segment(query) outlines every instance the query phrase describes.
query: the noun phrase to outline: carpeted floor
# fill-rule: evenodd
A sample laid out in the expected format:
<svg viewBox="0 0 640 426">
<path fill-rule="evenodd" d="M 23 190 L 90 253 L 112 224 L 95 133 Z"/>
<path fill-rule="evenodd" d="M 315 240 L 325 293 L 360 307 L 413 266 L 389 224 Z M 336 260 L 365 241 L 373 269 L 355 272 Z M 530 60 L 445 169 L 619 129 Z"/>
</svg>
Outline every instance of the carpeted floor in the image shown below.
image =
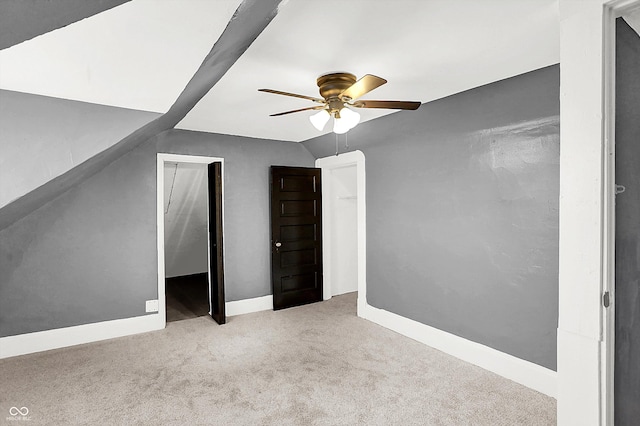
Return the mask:
<svg viewBox="0 0 640 426">
<path fill-rule="evenodd" d="M 355 316 L 355 294 L 348 294 L 323 302 L 276 312 L 268 311 L 228 318 L 228 324 L 219 327 L 208 316 L 169 323 L 165 330 L 8 359 L 0 360 L 0 424 L 25 424 L 8 418 L 10 407 L 28 407 L 29 425 L 51 424 L 126 425 L 490 425 L 554 425 L 556 417 L 556 403 L 553 399 L 364 320 Z"/>
</svg>

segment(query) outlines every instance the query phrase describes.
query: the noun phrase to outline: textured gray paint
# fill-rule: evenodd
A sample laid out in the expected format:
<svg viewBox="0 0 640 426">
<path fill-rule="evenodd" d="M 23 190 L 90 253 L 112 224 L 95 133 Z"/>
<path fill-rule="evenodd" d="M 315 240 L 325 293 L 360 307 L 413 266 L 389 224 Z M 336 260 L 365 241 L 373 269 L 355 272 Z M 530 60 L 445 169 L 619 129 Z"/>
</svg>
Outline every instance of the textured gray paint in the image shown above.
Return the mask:
<svg viewBox="0 0 640 426">
<path fill-rule="evenodd" d="M 558 312 L 559 99 L 559 66 L 552 66 L 421 105 L 420 110 L 395 113 L 360 125 L 349 133 L 349 149 L 362 151 L 366 157 L 367 201 L 367 297 L 370 304 L 552 369 L 556 369 L 556 335 Z M 332 155 L 336 149 L 334 136 L 330 135 L 303 142 L 317 158 Z"/>
<path fill-rule="evenodd" d="M 91 16 L 127 2 L 130 0 L 31 0 L 1 0 L 0 5 L 0 49 L 6 48 L 37 36 L 65 26 L 77 21 Z"/>
<path fill-rule="evenodd" d="M 615 337 L 615 425 L 635 425 L 640 417 L 640 207 L 640 37 L 620 17 L 617 21 L 616 57 L 616 183 L 625 187 L 625 192 L 616 196 L 616 262 L 615 269 L 616 281 L 615 322 L 616 326 Z"/>
<path fill-rule="evenodd" d="M 224 157 L 225 161 L 224 191 L 225 215 L 225 278 L 227 301 L 270 295 L 269 165 L 313 166 L 314 158 L 301 144 L 262 140 L 194 132 L 172 130 L 149 140 L 54 200 L 0 232 L 0 336 L 5 336 L 114 319 L 145 315 L 145 300 L 157 298 L 156 199 L 156 152 Z"/>
<path fill-rule="evenodd" d="M 144 155 L 143 150 L 135 150 L 64 194 L 0 232 L 0 336 L 10 335 L 140 315 L 144 315 L 144 301 L 156 298 L 150 270 L 157 264 L 154 251 L 155 233 L 153 228 L 147 225 L 151 217 L 141 215 L 138 209 L 141 204 L 155 204 L 155 180 L 149 170 L 156 165 L 152 154 Z"/>
<path fill-rule="evenodd" d="M 181 94 L 166 113 L 142 127 L 104 151 L 0 209 L 0 230 L 4 228 L 15 221 L 40 207 L 89 177 L 151 137 L 176 126 L 205 94 L 210 90 L 245 51 L 277 14 L 280 0 L 244 0 L 234 14 L 229 23 Z"/>
<path fill-rule="evenodd" d="M 0 164 L 0 208 L 69 170 L 119 141 L 123 138 L 161 114 L 114 107 L 4 90 L 0 90 Z"/>
<path fill-rule="evenodd" d="M 174 127 L 229 69 L 274 17 L 280 0 L 246 0 L 241 3 L 225 30 L 190 81 L 168 112 L 140 128 L 111 147 L 51 181 L 0 209 L 0 336 L 4 336 L 140 315 L 144 315 L 144 300 L 157 298 L 157 275 L 155 205 L 155 139 L 149 139 Z M 258 283 L 242 275 L 249 265 L 257 262 L 256 269 L 261 270 L 264 265 L 258 253 L 261 246 L 244 248 L 242 266 L 229 265 L 230 271 L 241 271 L 235 282 L 229 281 L 227 296 L 231 299 L 260 296 L 268 293 L 268 274 L 261 275 Z M 270 154 L 258 152 L 256 156 L 260 161 L 281 158 L 283 162 L 292 161 L 295 166 L 314 162 L 304 147 L 290 144 L 274 145 L 265 142 L 264 149 L 271 146 Z M 241 139 L 209 136 L 196 145 L 203 148 L 201 155 L 224 156 L 225 148 L 213 153 L 217 140 L 233 141 L 231 150 L 245 149 L 244 155 L 252 155 L 255 142 L 248 147 Z M 231 210 L 232 220 L 256 219 L 251 213 Z M 174 152 L 189 148 L 186 135 L 177 145 Z M 290 149 L 295 159 L 288 157 Z M 254 222 L 247 221 L 249 229 Z"/>
</svg>

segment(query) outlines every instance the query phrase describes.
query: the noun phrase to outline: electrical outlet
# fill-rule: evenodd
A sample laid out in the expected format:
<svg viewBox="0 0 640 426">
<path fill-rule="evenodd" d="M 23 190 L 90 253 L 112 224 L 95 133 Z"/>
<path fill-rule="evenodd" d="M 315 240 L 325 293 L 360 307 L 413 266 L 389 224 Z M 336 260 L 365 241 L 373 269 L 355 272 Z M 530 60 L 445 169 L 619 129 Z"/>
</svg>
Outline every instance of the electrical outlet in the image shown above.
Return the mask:
<svg viewBox="0 0 640 426">
<path fill-rule="evenodd" d="M 159 310 L 159 303 L 157 299 L 155 300 L 147 300 L 146 303 L 146 312 L 158 312 Z"/>
</svg>

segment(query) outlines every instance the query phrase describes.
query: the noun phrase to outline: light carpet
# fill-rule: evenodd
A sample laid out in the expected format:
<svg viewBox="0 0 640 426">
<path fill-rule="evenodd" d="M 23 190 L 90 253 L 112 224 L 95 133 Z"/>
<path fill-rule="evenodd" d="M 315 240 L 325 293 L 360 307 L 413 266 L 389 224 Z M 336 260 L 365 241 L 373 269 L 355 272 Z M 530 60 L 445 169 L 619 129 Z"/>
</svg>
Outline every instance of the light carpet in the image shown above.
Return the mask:
<svg viewBox="0 0 640 426">
<path fill-rule="evenodd" d="M 225 326 L 218 326 L 208 316 L 170 323 L 164 330 L 13 358 L 0 360 L 0 424 L 60 425 L 75 424 L 99 425 L 407 425 L 553 425 L 556 421 L 556 400 L 400 335 L 356 316 L 356 296 L 355 292 L 323 302 L 276 312 L 268 311 L 232 317 Z M 10 419 L 10 407 L 28 407 L 28 423 Z"/>
</svg>

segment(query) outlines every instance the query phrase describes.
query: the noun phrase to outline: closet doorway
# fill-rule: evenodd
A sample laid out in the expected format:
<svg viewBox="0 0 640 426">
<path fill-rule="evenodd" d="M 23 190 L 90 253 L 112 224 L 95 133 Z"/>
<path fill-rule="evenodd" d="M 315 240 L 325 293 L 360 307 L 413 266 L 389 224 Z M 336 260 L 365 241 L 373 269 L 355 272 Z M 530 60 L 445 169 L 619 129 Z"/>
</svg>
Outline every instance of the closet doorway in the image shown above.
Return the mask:
<svg viewBox="0 0 640 426">
<path fill-rule="evenodd" d="M 189 156 L 170 154 L 158 154 L 158 299 L 160 319 L 163 323 L 209 315 L 219 324 L 225 324 L 223 241 L 223 181 L 223 162 L 222 158 Z"/>
<path fill-rule="evenodd" d="M 323 191 L 322 195 L 323 213 L 323 248 L 324 280 L 323 297 L 326 301 L 333 296 L 353 292 L 358 292 L 358 316 L 362 312 L 366 303 L 366 249 L 365 156 L 360 150 L 328 157 L 316 160 L 316 166 L 322 170 Z"/>
</svg>

